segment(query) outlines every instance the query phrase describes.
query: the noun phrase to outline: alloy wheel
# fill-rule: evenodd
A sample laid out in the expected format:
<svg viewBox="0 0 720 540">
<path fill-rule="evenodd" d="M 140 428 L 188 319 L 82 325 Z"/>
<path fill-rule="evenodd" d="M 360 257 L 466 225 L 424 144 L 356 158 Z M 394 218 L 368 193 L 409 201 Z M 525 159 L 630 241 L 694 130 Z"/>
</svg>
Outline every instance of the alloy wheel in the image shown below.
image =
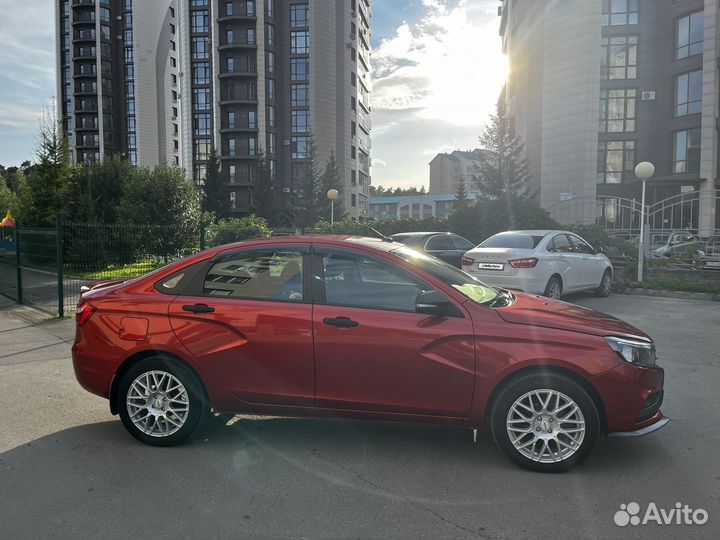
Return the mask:
<svg viewBox="0 0 720 540">
<path fill-rule="evenodd" d="M 561 295 L 561 288 L 560 284 L 557 280 L 553 280 L 550 284 L 548 288 L 548 297 L 556 300 L 560 299 Z"/>
<path fill-rule="evenodd" d="M 186 421 L 190 410 L 190 402 L 188 394 L 183 384 L 173 375 L 165 371 L 155 370 L 142 373 L 133 381 L 128 390 L 126 398 L 126 405 L 130 420 L 140 432 L 153 437 L 167 437 L 175 433 L 182 428 Z"/>
<path fill-rule="evenodd" d="M 528 392 L 519 397 L 510 407 L 506 420 L 506 428 L 511 444 L 522 455 L 537 463 L 556 463 L 564 461 L 576 453 L 584 440 L 586 429 L 585 419 L 579 406 L 573 399 L 558 391 L 550 389 L 541 389 Z"/>
</svg>

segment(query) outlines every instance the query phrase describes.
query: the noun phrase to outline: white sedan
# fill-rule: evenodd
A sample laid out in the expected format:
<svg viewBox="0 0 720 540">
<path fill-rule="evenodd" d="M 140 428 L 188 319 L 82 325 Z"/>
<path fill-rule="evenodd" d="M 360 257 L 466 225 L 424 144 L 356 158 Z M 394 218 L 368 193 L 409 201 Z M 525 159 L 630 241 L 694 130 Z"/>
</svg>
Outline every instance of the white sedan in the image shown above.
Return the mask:
<svg viewBox="0 0 720 540">
<path fill-rule="evenodd" d="M 499 233 L 489 238 L 473 249 L 464 254 L 461 269 L 488 284 L 558 299 L 564 294 L 593 289 L 599 296 L 606 297 L 611 293 L 613 274 L 612 265 L 607 257 L 577 235 L 568 231 L 526 230 Z"/>
</svg>

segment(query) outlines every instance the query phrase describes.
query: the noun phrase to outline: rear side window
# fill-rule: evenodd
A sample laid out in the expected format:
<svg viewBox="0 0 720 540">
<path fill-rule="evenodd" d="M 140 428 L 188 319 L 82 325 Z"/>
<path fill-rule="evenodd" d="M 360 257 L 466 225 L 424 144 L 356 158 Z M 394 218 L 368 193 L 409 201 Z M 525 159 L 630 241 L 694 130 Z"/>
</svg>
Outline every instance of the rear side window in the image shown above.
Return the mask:
<svg viewBox="0 0 720 540">
<path fill-rule="evenodd" d="M 455 248 L 454 244 L 449 236 L 445 235 L 439 235 L 431 238 L 428 241 L 426 245 L 426 250 L 430 251 L 435 250 L 454 250 Z"/>
<path fill-rule="evenodd" d="M 249 251 L 232 254 L 213 264 L 205 276 L 203 283 L 203 295 L 237 298 L 277 300 L 293 302 L 301 302 L 303 298 L 303 253 L 291 250 L 279 249 L 277 250 Z"/>
<path fill-rule="evenodd" d="M 493 236 L 481 243 L 478 247 L 489 248 L 502 248 L 525 249 L 533 249 L 537 247 L 544 237 L 544 236 L 529 235 L 522 233 L 501 233 Z"/>
<path fill-rule="evenodd" d="M 393 238 L 397 241 L 414 249 L 422 249 L 425 242 L 425 237 L 421 236 L 408 236 L 404 237 Z"/>
<path fill-rule="evenodd" d="M 470 242 L 463 237 L 453 235 L 451 238 L 456 250 L 462 250 L 466 251 L 471 249 L 475 246 Z"/>
<path fill-rule="evenodd" d="M 549 252 L 564 253 L 568 253 L 573 252 L 573 247 L 567 235 L 563 234 L 559 234 L 554 237 L 548 244 L 547 249 Z"/>
<path fill-rule="evenodd" d="M 594 254 L 594 251 L 592 247 L 584 241 L 575 235 L 571 235 L 572 241 L 577 252 L 585 254 Z"/>
</svg>

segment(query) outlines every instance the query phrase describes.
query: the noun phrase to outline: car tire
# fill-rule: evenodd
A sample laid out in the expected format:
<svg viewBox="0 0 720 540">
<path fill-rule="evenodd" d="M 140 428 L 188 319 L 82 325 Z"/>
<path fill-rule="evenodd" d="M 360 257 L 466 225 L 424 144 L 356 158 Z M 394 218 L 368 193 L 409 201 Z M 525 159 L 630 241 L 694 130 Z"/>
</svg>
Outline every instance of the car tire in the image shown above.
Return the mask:
<svg viewBox="0 0 720 540">
<path fill-rule="evenodd" d="M 550 473 L 564 472 L 583 462 L 595 448 L 600 434 L 600 423 L 597 408 L 592 399 L 582 386 L 566 375 L 554 373 L 535 373 L 518 377 L 503 389 L 494 401 L 490 415 L 491 430 L 496 444 L 513 462 L 531 471 Z"/>
<path fill-rule="evenodd" d="M 132 366 L 122 378 L 117 395 L 117 410 L 126 429 L 134 437 L 143 443 L 155 446 L 173 446 L 183 443 L 199 431 L 205 420 L 210 407 L 203 385 L 194 372 L 178 360 L 161 356 L 155 356 L 143 360 Z"/>
<path fill-rule="evenodd" d="M 562 284 L 562 280 L 557 276 L 552 276 L 547 284 L 543 295 L 549 298 L 559 300 L 562 296 L 563 287 Z"/>
<path fill-rule="evenodd" d="M 604 298 L 609 297 L 611 293 L 612 289 L 612 273 L 608 268 L 604 273 L 599 286 L 598 287 L 595 292 L 596 296 Z"/>
</svg>

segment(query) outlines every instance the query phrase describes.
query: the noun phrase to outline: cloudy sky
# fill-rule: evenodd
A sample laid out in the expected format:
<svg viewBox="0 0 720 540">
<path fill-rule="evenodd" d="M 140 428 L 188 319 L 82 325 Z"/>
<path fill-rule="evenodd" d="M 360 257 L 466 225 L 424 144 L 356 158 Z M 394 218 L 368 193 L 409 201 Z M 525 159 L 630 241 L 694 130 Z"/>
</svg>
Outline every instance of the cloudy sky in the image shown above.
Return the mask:
<svg viewBox="0 0 720 540">
<path fill-rule="evenodd" d="M 374 0 L 373 35 L 374 46 L 373 141 L 373 184 L 386 186 L 419 186 L 428 182 L 428 163 L 436 153 L 457 148 L 468 149 L 476 146 L 478 134 L 500 91 L 506 72 L 506 63 L 501 53 L 498 33 L 497 0 Z M 54 17 L 52 0 L 0 0 L 0 149 L 0 163 L 13 166 L 31 158 L 42 110 L 55 94 Z"/>
</svg>

